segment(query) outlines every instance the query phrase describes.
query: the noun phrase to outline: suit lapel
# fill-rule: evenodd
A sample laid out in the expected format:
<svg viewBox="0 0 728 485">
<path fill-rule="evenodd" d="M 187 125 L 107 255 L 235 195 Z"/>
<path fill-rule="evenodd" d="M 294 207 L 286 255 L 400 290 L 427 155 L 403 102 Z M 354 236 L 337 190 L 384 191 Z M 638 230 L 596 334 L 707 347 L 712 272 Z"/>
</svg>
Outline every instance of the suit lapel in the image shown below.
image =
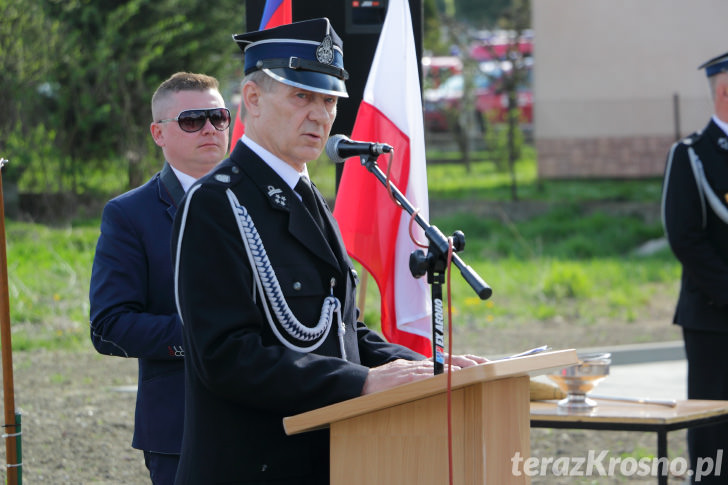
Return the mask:
<svg viewBox="0 0 728 485">
<path fill-rule="evenodd" d="M 288 230 L 292 237 L 306 247 L 316 256 L 335 268 L 340 268 L 339 262 L 328 242 L 328 238 L 319 230 L 318 226 L 295 193 L 274 170 L 243 143 L 239 141 L 230 157 L 232 162 L 236 164 L 242 170 L 247 173 L 252 183 L 256 185 L 265 196 L 272 210 L 283 212 L 288 215 Z M 329 218 L 328 211 L 324 211 L 325 217 Z M 314 190 L 315 195 L 318 190 Z"/>
<path fill-rule="evenodd" d="M 185 193 L 179 181 L 167 161 L 165 163 L 159 175 L 159 196 L 161 200 L 168 204 L 167 213 L 173 221 L 177 209 Z"/>
</svg>

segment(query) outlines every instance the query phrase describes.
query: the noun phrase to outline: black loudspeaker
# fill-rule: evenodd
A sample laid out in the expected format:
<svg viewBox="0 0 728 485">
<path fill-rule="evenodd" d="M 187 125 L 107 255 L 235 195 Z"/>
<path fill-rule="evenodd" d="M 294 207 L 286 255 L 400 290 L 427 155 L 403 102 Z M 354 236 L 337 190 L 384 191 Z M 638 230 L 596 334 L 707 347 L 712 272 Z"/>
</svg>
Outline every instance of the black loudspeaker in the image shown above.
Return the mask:
<svg viewBox="0 0 728 485">
<path fill-rule="evenodd" d="M 346 83 L 349 98 L 339 100 L 337 117 L 332 129 L 331 134 L 342 133 L 349 136 L 352 130 L 375 51 L 389 0 L 340 0 L 329 2 L 309 0 L 292 0 L 292 18 L 294 22 L 319 17 L 328 17 L 332 25 L 343 41 L 344 53 L 344 64 L 351 77 Z M 423 19 L 422 0 L 409 0 L 417 57 L 420 61 L 422 57 Z M 246 0 L 246 27 L 248 31 L 258 30 L 266 0 Z M 420 85 L 422 85 L 422 69 L 419 61 L 418 66 L 420 78 Z M 390 46 L 395 50 L 401 46 Z"/>
</svg>

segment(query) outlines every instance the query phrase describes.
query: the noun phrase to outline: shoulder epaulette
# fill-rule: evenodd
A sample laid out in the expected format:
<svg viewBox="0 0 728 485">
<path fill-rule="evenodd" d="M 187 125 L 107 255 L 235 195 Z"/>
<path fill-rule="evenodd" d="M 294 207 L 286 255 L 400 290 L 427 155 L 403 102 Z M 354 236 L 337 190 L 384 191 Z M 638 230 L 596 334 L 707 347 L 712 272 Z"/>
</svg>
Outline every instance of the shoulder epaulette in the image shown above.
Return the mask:
<svg viewBox="0 0 728 485">
<path fill-rule="evenodd" d="M 680 143 L 685 144 L 683 145 L 689 146 L 697 142 L 703 134 L 705 130 L 700 130 L 702 131 L 697 131 L 689 135 L 681 140 Z"/>
<path fill-rule="evenodd" d="M 210 180 L 217 183 L 225 185 L 229 185 L 235 182 L 240 176 L 240 171 L 239 167 L 232 163 L 226 164 L 224 163 L 216 168 L 210 175 Z"/>
</svg>

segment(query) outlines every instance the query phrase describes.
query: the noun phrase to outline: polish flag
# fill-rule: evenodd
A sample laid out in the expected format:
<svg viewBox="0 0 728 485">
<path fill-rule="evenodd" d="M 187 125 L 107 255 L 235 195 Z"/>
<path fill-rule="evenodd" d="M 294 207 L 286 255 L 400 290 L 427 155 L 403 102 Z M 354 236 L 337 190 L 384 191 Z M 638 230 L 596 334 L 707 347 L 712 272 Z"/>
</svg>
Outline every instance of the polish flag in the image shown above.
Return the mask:
<svg viewBox="0 0 728 485">
<path fill-rule="evenodd" d="M 417 247 L 409 236 L 410 215 L 394 203 L 385 187 L 363 167 L 358 157 L 346 161 L 339 187 L 334 212 L 350 256 L 356 260 L 373 276 L 379 287 L 381 298 L 382 333 L 390 342 L 399 343 L 428 357 L 432 355 L 431 334 L 431 305 L 429 289 L 424 278 L 415 279 L 409 271 L 409 256 Z M 417 59 L 408 0 L 390 0 L 387 12 L 351 137 L 356 140 L 386 143 L 394 147 L 389 178 L 427 221 L 429 211 L 428 202 L 422 103 Z M 426 242 L 423 231 L 413 222 L 413 233 L 418 242 Z M 386 174 L 389 154 L 379 156 L 378 165 Z"/>
<path fill-rule="evenodd" d="M 292 21 L 292 15 L 291 0 L 267 0 L 264 9 L 261 19 L 260 25 L 258 30 L 263 30 L 291 23 Z M 232 151 L 235 145 L 244 133 L 244 125 L 241 116 L 242 100 L 241 100 L 233 123 L 233 127 L 230 150 Z"/>
</svg>

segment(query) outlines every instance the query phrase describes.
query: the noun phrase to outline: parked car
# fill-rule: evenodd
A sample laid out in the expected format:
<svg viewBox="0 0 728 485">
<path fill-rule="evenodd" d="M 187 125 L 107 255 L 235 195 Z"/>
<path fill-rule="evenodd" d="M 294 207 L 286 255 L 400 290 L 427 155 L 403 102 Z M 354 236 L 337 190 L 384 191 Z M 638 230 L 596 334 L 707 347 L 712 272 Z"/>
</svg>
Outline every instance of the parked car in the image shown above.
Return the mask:
<svg viewBox="0 0 728 485">
<path fill-rule="evenodd" d="M 423 76 L 425 83 L 425 89 L 437 88 L 446 80 L 451 76 L 462 72 L 462 61 L 457 56 L 423 56 L 422 61 Z"/>
<path fill-rule="evenodd" d="M 480 124 L 479 129 L 483 130 L 485 126 L 485 121 L 499 123 L 507 121 L 508 107 L 508 97 L 503 88 L 503 77 L 508 75 L 508 69 L 482 69 L 474 78 L 476 121 Z M 437 132 L 451 131 L 450 121 L 448 113 L 453 113 L 460 109 L 461 101 L 463 94 L 463 74 L 459 73 L 451 76 L 437 88 L 426 90 L 424 94 L 424 117 L 426 130 Z M 517 103 L 520 110 L 520 123 L 532 123 L 533 115 L 533 98 L 530 86 L 530 68 L 527 78 L 517 90 Z"/>
</svg>

